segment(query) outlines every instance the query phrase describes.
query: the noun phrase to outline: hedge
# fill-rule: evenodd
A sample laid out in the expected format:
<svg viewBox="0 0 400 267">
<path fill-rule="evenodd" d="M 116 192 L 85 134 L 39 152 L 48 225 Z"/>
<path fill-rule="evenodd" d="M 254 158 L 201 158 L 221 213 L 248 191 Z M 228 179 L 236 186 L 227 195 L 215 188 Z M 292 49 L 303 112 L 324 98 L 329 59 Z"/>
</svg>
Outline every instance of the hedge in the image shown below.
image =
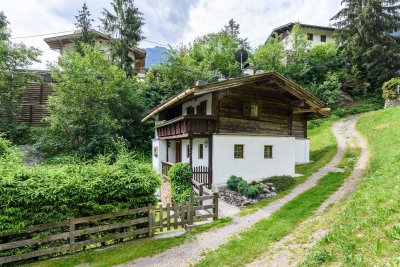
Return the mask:
<svg viewBox="0 0 400 267">
<path fill-rule="evenodd" d="M 113 161 L 108 157 L 101 157 L 93 162 L 56 165 L 46 165 L 30 168 L 23 166 L 19 158 L 14 155 L 12 159 L 16 161 L 10 163 L 10 156 L 0 156 L 0 233 L 18 230 L 30 225 L 53 222 L 75 217 L 81 217 L 141 207 L 145 206 L 149 203 L 156 203 L 155 191 L 160 185 L 160 177 L 152 169 L 149 163 L 137 159 L 133 153 L 122 152 Z"/>
<path fill-rule="evenodd" d="M 175 163 L 171 168 L 168 173 L 168 177 L 170 184 L 171 188 L 172 198 L 175 203 L 182 204 L 186 204 L 188 201 L 190 196 L 195 194 L 191 184 L 192 173 L 192 169 L 189 164 L 185 163 Z"/>
</svg>

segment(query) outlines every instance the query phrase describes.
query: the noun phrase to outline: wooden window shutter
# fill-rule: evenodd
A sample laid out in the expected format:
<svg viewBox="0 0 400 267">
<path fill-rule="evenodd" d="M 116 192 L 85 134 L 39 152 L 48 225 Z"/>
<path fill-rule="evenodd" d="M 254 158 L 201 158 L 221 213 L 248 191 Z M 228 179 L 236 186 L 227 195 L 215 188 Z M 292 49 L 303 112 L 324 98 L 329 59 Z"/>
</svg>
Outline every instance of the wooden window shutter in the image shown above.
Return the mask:
<svg viewBox="0 0 400 267">
<path fill-rule="evenodd" d="M 243 103 L 243 116 L 250 116 L 250 103 Z"/>
</svg>

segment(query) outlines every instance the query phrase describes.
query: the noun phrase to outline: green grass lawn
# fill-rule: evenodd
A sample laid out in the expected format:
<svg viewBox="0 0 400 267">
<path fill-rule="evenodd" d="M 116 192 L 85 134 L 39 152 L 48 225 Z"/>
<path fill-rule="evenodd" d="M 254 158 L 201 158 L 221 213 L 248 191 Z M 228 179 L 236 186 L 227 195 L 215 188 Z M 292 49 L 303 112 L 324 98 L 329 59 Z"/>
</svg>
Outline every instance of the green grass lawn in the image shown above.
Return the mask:
<svg viewBox="0 0 400 267">
<path fill-rule="evenodd" d="M 269 218 L 261 220 L 248 230 L 243 232 L 215 250 L 207 253 L 202 261 L 197 266 L 243 266 L 247 263 L 254 261 L 260 255 L 268 251 L 268 245 L 272 242 L 279 240 L 291 232 L 297 225 L 311 214 L 334 192 L 338 189 L 344 180 L 350 173 L 353 169 L 355 158 L 351 158 L 355 153 L 346 153 L 347 157 L 342 160 L 347 162 L 345 172 L 341 173 L 330 173 L 320 179 L 316 186 L 299 195 L 270 216 Z"/>
<path fill-rule="evenodd" d="M 290 193 L 293 188 L 302 183 L 311 175 L 319 169 L 331 161 L 337 151 L 337 143 L 335 138 L 332 132 L 333 119 L 327 119 L 322 121 L 321 125 L 316 128 L 308 130 L 308 136 L 310 139 L 310 158 L 312 163 L 296 166 L 296 173 L 303 174 L 303 176 L 296 178 L 296 183 L 289 189 L 283 192 L 278 193 L 277 195 L 271 198 L 265 199 L 255 204 L 248 206 L 241 211 L 240 215 L 244 216 L 250 213 L 254 212 L 270 203 L 275 200 L 282 197 L 287 194 Z"/>
<path fill-rule="evenodd" d="M 400 266 L 400 260 L 400 138 L 400 107 L 377 111 L 363 115 L 357 124 L 357 129 L 367 138 L 371 155 L 369 170 L 364 180 L 343 207 L 330 233 L 319 242 L 313 249 L 303 265 L 308 266 L 333 265 L 350 266 Z"/>
<path fill-rule="evenodd" d="M 74 255 L 32 263 L 28 266 L 45 267 L 61 267 L 74 266 L 82 264 L 87 264 L 91 266 L 110 266 L 125 263 L 137 259 L 158 254 L 172 247 L 180 245 L 189 240 L 196 237 L 195 235 L 209 230 L 215 228 L 221 227 L 231 222 L 232 218 L 224 218 L 208 224 L 206 224 L 193 228 L 190 232 L 180 236 L 160 239 L 151 238 L 147 238 L 130 241 L 105 249 L 81 252 Z"/>
</svg>

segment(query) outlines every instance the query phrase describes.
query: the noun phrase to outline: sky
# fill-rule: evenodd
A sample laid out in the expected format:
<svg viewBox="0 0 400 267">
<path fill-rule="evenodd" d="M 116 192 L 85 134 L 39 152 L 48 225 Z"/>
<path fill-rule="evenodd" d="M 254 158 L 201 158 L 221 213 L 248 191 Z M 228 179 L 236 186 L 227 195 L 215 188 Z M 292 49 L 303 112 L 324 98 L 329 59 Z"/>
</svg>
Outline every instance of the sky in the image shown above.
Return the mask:
<svg viewBox="0 0 400 267">
<path fill-rule="evenodd" d="M 193 41 L 195 37 L 220 30 L 232 17 L 240 26 L 241 36 L 248 39 L 252 47 L 255 48 L 264 43 L 273 29 L 290 22 L 296 22 L 324 26 L 329 26 L 331 17 L 340 10 L 340 0 L 136 0 L 135 4 L 143 14 L 145 22 L 143 30 L 146 41 L 142 41 L 138 46 L 142 48 L 153 47 L 159 45 L 163 46 L 185 44 Z M 84 0 L 0 0 L 0 11 L 4 12 L 8 19 L 12 33 L 12 42 L 22 42 L 30 46 L 34 46 L 42 50 L 41 63 L 35 64 L 32 68 L 45 69 L 49 62 L 56 62 L 59 53 L 51 50 L 42 38 L 66 34 L 64 33 L 26 38 L 17 38 L 27 36 L 47 34 L 75 30 L 75 17 L 82 6 Z M 110 0 L 85 0 L 94 20 L 94 26 L 100 25 L 99 17 L 102 17 L 102 9 L 111 9 Z"/>
</svg>

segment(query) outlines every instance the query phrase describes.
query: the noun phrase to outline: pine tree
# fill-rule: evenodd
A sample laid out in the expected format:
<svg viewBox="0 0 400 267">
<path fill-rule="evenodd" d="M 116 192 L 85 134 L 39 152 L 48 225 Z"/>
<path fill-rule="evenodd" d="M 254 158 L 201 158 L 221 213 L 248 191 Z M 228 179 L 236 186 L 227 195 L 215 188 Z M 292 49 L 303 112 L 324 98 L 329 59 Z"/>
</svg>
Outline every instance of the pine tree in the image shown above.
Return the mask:
<svg viewBox="0 0 400 267">
<path fill-rule="evenodd" d="M 83 44 L 87 44 L 91 46 L 94 46 L 95 42 L 94 37 L 92 26 L 93 19 L 90 18 L 90 12 L 87 6 L 86 2 L 84 2 L 84 3 L 81 10 L 79 11 L 77 16 L 75 16 L 77 23 L 76 21 L 75 25 L 81 34 L 79 37 L 73 40 L 75 44 L 76 48 L 76 51 L 83 55 L 82 43 Z"/>
<path fill-rule="evenodd" d="M 343 0 L 341 4 L 345 7 L 333 17 L 334 24 L 338 29 L 336 33 L 342 48 L 346 56 L 346 61 L 348 69 L 356 69 L 361 72 L 364 77 L 364 81 L 370 84 L 373 91 L 378 91 L 384 82 L 398 75 L 400 67 L 400 39 L 396 32 L 400 30 L 400 16 L 399 12 L 400 8 L 400 1 L 374 0 Z"/>
<path fill-rule="evenodd" d="M 106 31 L 109 34 L 115 38 L 112 43 L 111 56 L 113 61 L 117 62 L 122 70 L 123 70 L 129 78 L 133 75 L 133 66 L 134 60 L 129 55 L 131 48 L 144 38 L 142 31 L 142 27 L 144 24 L 142 14 L 135 6 L 133 0 L 113 0 L 112 4 L 113 12 L 104 9 L 103 12 L 104 18 L 101 20 Z"/>
</svg>

